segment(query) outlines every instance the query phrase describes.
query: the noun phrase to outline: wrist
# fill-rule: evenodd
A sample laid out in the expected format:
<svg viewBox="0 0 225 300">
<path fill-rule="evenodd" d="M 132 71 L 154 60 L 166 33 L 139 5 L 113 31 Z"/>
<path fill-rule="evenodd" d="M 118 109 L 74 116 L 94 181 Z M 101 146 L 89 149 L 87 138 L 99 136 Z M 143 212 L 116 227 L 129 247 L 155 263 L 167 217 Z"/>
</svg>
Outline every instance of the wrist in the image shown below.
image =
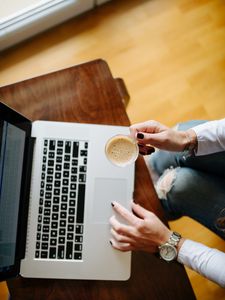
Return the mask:
<svg viewBox="0 0 225 300">
<path fill-rule="evenodd" d="M 181 237 L 181 238 L 177 246 L 177 251 L 179 255 L 179 252 L 185 240 L 185 238 Z"/>
<path fill-rule="evenodd" d="M 163 244 L 167 242 L 172 234 L 174 232 L 172 231 L 166 227 L 168 229 L 163 232 L 165 233 L 163 233 L 158 241 L 157 245 L 158 247 Z"/>
<path fill-rule="evenodd" d="M 197 140 L 197 136 L 194 130 L 193 129 L 189 129 L 185 131 L 183 131 L 183 147 L 183 151 L 188 151 L 190 155 L 191 154 L 194 154 L 197 150 L 198 143 Z"/>
</svg>

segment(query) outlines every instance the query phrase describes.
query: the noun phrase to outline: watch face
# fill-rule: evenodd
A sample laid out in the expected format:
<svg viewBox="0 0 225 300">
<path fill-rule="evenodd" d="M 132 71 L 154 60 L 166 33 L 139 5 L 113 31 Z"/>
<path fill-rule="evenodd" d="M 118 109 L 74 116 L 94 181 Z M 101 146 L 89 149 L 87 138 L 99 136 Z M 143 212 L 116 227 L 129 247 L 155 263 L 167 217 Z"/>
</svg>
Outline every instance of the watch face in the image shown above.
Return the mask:
<svg viewBox="0 0 225 300">
<path fill-rule="evenodd" d="M 177 251 L 175 247 L 169 244 L 165 244 L 161 246 L 160 249 L 159 253 L 162 258 L 167 261 L 171 261 L 175 259 L 177 255 Z"/>
</svg>

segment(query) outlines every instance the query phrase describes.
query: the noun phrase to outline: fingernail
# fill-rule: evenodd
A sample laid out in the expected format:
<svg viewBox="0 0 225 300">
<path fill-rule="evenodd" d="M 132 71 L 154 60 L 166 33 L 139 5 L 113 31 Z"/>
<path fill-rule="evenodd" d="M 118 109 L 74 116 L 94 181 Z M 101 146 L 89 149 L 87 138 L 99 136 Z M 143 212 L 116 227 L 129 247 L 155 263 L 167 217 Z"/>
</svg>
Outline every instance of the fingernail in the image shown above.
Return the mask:
<svg viewBox="0 0 225 300">
<path fill-rule="evenodd" d="M 139 139 L 143 139 L 144 138 L 144 134 L 142 133 L 137 133 L 137 138 Z"/>
<path fill-rule="evenodd" d="M 114 207 L 114 203 L 112 202 L 111 201 L 111 206 Z"/>
<path fill-rule="evenodd" d="M 111 241 L 112 240 L 109 241 L 111 245 L 113 245 Z"/>
</svg>

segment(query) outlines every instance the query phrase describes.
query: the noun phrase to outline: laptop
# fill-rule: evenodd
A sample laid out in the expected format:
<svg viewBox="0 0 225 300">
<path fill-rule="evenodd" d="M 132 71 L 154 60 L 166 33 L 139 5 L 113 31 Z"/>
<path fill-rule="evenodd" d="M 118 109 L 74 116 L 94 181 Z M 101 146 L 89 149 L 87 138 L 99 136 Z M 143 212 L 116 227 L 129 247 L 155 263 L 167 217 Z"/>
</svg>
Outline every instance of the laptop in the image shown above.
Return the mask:
<svg viewBox="0 0 225 300">
<path fill-rule="evenodd" d="M 126 280 L 130 277 L 131 267 L 131 253 L 115 250 L 110 244 L 110 231 L 109 218 L 114 213 L 111 205 L 111 201 L 117 201 L 129 209 L 134 190 L 134 164 L 123 168 L 115 166 L 108 161 L 104 153 L 106 141 L 114 135 L 119 133 L 126 134 L 130 133 L 128 127 L 122 126 L 100 125 L 60 122 L 42 121 L 32 122 L 3 103 L 0 103 L 0 280 L 19 275 L 30 278 L 48 278 L 106 280 Z"/>
</svg>

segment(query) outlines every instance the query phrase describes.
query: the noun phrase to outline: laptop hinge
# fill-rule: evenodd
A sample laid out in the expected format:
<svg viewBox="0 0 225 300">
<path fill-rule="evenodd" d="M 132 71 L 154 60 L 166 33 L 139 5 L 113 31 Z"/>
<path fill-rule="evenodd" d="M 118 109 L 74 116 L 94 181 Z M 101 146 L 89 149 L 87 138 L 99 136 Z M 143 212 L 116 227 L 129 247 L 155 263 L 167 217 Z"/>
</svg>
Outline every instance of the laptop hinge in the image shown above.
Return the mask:
<svg viewBox="0 0 225 300">
<path fill-rule="evenodd" d="M 22 181 L 21 201 L 19 214 L 20 216 L 20 220 L 18 225 L 19 233 L 17 237 L 19 239 L 18 242 L 19 244 L 18 255 L 17 257 L 21 258 L 21 259 L 25 257 L 26 244 L 27 228 L 28 215 L 29 205 L 30 190 L 31 180 L 31 175 L 32 167 L 33 155 L 34 145 L 36 138 L 32 137 L 27 137 L 26 140 L 26 150 L 25 148 L 26 157 L 24 157 L 24 169 Z"/>
</svg>

